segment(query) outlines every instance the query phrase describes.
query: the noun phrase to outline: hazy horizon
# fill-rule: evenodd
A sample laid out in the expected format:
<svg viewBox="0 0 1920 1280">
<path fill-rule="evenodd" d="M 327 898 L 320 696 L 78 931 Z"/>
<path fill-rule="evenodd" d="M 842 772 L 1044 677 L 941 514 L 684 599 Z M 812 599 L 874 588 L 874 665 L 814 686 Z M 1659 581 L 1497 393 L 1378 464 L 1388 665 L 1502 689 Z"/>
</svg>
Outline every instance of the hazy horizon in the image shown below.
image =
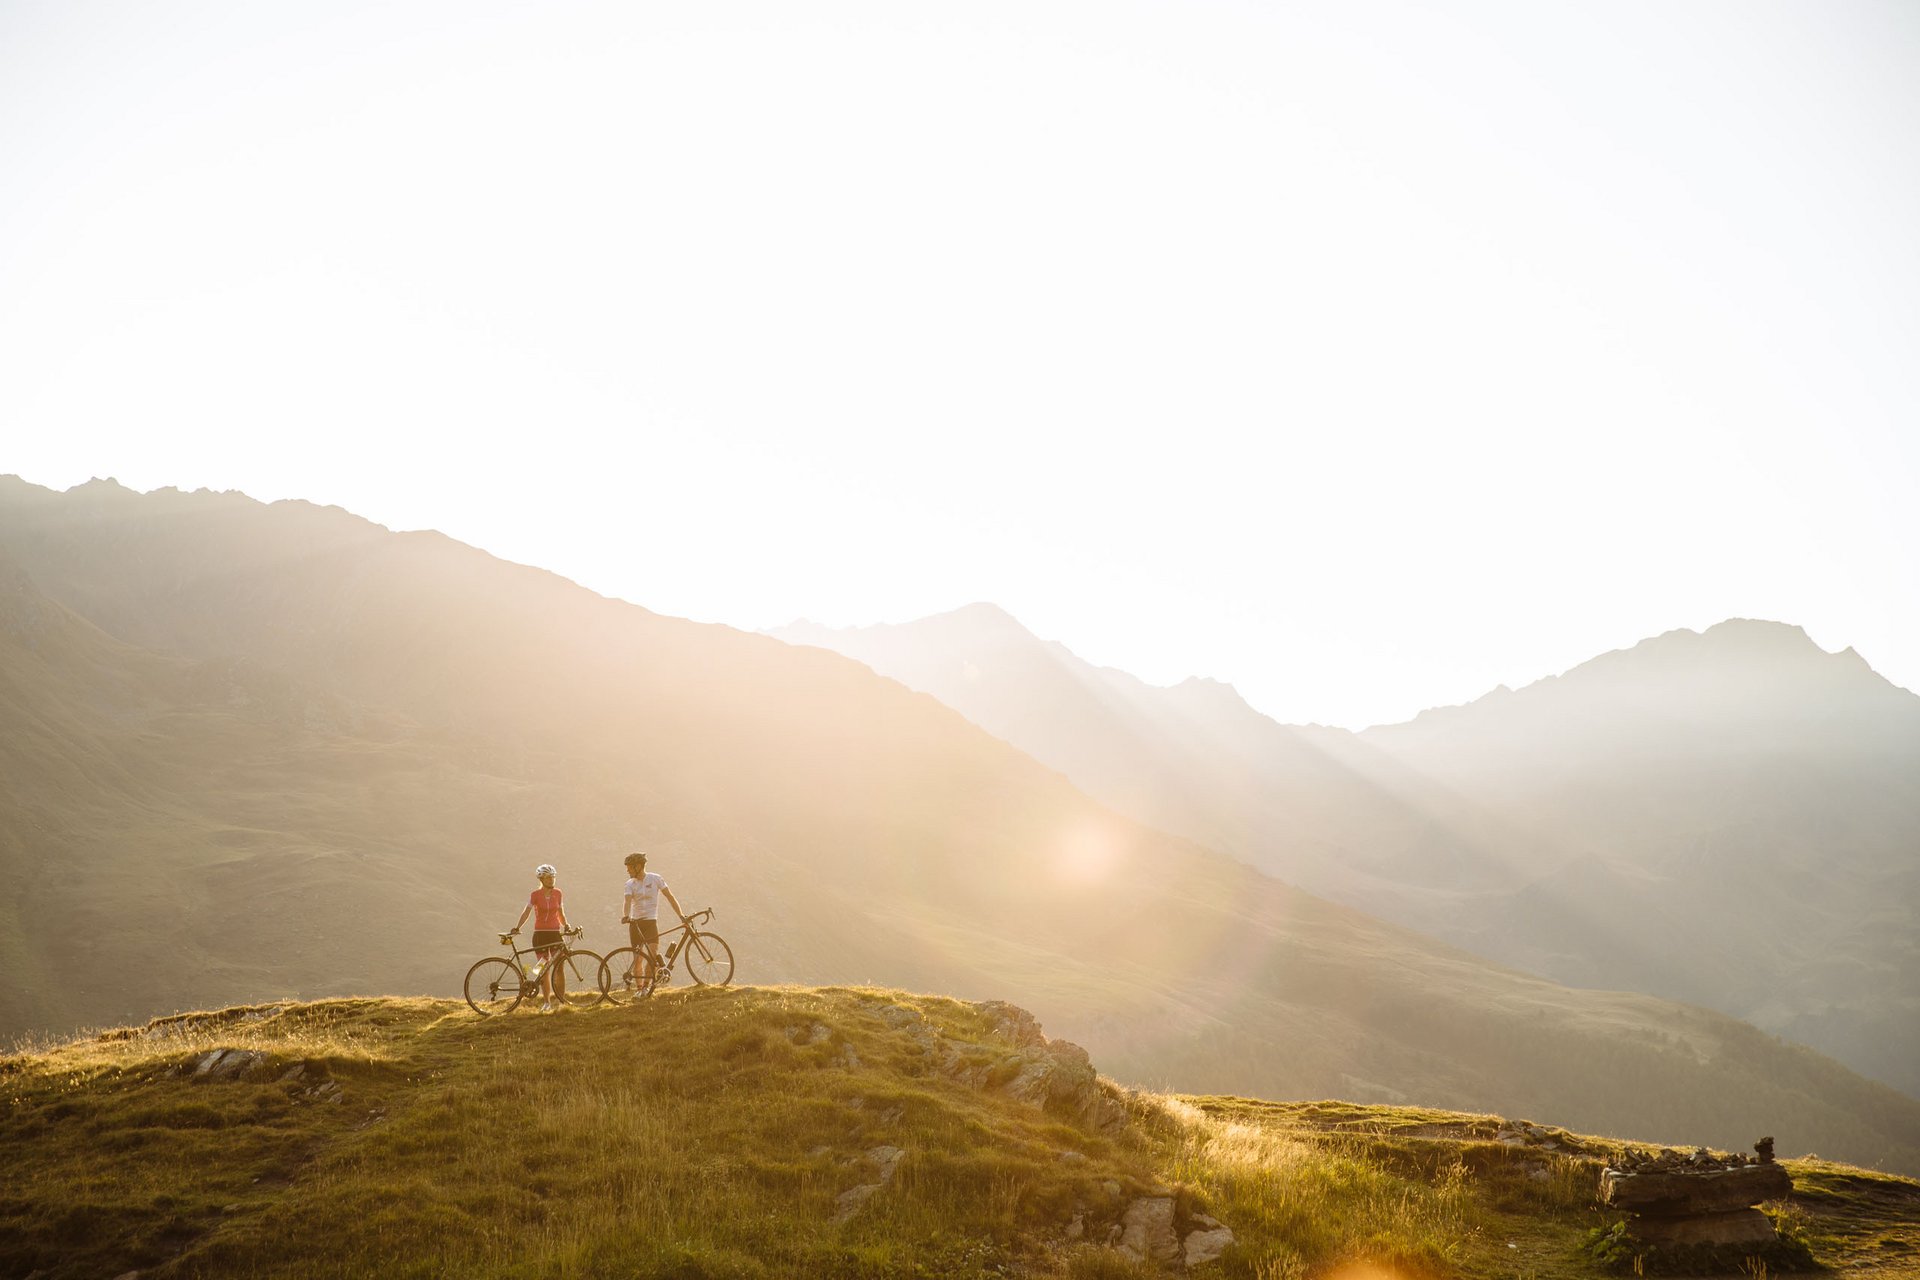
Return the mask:
<svg viewBox="0 0 1920 1280">
<path fill-rule="evenodd" d="M 1373 727 L 1383 727 L 1405 723 L 1426 711 L 1464 705 L 1500 689 L 1520 690 L 1541 680 L 1554 678 L 1605 654 L 1631 648 L 1640 643 L 1674 633 L 1698 634 L 1729 623 L 1756 622 L 1781 625 L 1806 633 L 1808 629 L 1791 619 L 1724 618 L 1698 627 L 1670 627 L 1643 635 L 1608 649 L 1597 648 L 1563 668 L 1544 672 L 1526 679 L 1499 681 L 1467 697 L 1450 702 L 1433 701 L 1425 703 L 1396 719 L 1347 724 L 1324 721 L 1289 720 L 1260 705 L 1241 688 L 1234 686 L 1237 692 L 1256 711 L 1284 724 L 1320 724 L 1357 731 Z M 691 619 L 735 626 L 741 630 L 786 638 L 781 632 L 803 626 L 825 627 L 830 630 L 855 632 L 898 627 L 983 606 L 998 609 L 1042 643 L 1060 645 L 1082 659 L 1086 656 L 1075 645 L 1057 637 L 1041 635 L 997 602 L 990 600 L 974 600 L 915 618 L 850 624 L 835 627 L 804 616 L 791 619 L 784 623 L 761 627 L 739 624 L 727 619 Z M 1137 678 L 1154 687 L 1166 688 L 1192 680 L 1215 680 L 1232 687 L 1235 682 L 1199 673 L 1191 673 L 1165 681 L 1148 679 L 1115 664 L 1094 664 Z M 582 582 L 549 565 L 532 564 L 527 567 L 553 572 L 600 594 L 656 612 L 662 612 L 643 600 L 633 600 L 599 589 L 589 582 Z M 1876 673 L 1907 692 L 1912 690 L 1887 676 L 1868 653 L 1860 657 Z M 1858 651 L 1857 646 L 1845 645 L 1827 647 L 1809 634 L 1808 639 L 1825 653 L 1834 654 L 1850 648 Z M 290 497 L 273 501 L 299 501 L 318 506 L 339 506 L 306 498 Z M 83 484 L 101 481 L 119 484 L 117 477 L 99 476 L 78 483 Z M 173 489 L 190 492 L 181 486 L 156 486 L 156 489 Z M 488 547 L 480 546 L 478 550 L 495 555 Z M 349 513 L 366 519 L 360 512 Z M 36 484 L 30 477 L 19 477 Z M 267 501 L 248 494 L 257 501 Z M 244 492 L 236 489 L 221 492 Z"/>
<path fill-rule="evenodd" d="M 1587 13 L 1515 7 L 983 4 L 958 12 L 844 1 L 813 7 L 342 5 L 304 16 L 240 5 L 9 7 L 0 23 L 0 218 L 1 468 L 60 489 L 94 476 L 338 504 L 393 528 L 429 528 L 670 614 L 761 630 L 804 617 L 835 626 L 904 621 L 986 598 L 1092 661 L 1165 685 L 1194 674 L 1230 682 L 1276 719 L 1362 726 L 1536 679 L 1652 634 L 1746 616 L 1797 622 L 1825 649 L 1856 648 L 1897 684 L 1920 687 L 1920 364 L 1920 297 L 1919 17 L 1876 5 L 1621 5 Z"/>
</svg>

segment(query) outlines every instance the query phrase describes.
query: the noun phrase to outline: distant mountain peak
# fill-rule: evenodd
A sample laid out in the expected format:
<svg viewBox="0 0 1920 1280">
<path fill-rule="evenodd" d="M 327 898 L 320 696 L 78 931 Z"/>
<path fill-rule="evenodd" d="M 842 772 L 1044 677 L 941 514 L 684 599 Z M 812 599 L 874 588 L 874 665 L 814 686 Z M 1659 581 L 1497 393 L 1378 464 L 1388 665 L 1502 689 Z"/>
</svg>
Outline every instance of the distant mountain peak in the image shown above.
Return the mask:
<svg viewBox="0 0 1920 1280">
<path fill-rule="evenodd" d="M 1245 699 L 1233 684 L 1210 677 L 1191 676 L 1168 688 L 1170 692 L 1188 701 L 1219 707 L 1250 708 Z"/>
<path fill-rule="evenodd" d="M 1850 649 L 1838 653 L 1825 650 L 1799 625 L 1780 621 L 1749 618 L 1730 618 L 1698 631 L 1677 629 L 1643 640 L 1629 648 L 1601 655 L 1567 673 L 1568 675 L 1597 665 L 1629 667 L 1641 661 L 1655 661 L 1672 666 L 1736 662 L 1794 666 L 1826 665 L 1842 659 L 1847 665 L 1867 665 Z"/>
<path fill-rule="evenodd" d="M 73 486 L 66 491 L 70 495 L 85 497 L 111 499 L 140 496 L 138 492 L 122 484 L 114 477 L 99 477 L 95 476 L 81 484 Z"/>
</svg>

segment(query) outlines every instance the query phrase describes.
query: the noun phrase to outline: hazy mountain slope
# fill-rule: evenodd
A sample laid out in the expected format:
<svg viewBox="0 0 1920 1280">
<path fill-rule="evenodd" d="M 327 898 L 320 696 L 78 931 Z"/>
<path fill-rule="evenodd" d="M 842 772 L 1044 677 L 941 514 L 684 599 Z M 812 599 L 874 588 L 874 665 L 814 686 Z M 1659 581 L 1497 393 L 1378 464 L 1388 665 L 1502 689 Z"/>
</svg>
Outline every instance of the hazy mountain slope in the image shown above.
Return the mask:
<svg viewBox="0 0 1920 1280">
<path fill-rule="evenodd" d="M 1854 653 L 1824 654 L 1796 628 L 1750 621 L 1667 635 L 1532 686 L 1361 734 L 1277 725 L 1212 681 L 1157 688 L 1038 640 L 999 610 L 981 605 L 911 623 L 834 631 L 799 623 L 776 634 L 845 653 L 936 696 L 1132 816 L 1204 841 L 1311 889 L 1569 984 L 1646 990 L 1715 1006 L 1831 1052 L 1878 1077 L 1920 1093 L 1920 733 L 1920 698 L 1886 683 Z"/>
<path fill-rule="evenodd" d="M 0 1274 L 78 1280 L 134 1270 L 150 1280 L 220 1277 L 613 1275 L 635 1277 L 1094 1277 L 1323 1275 L 1355 1259 L 1434 1279 L 1518 1274 L 1568 1280 L 1597 1273 L 1580 1245 L 1593 1224 L 1599 1170 L 1628 1144 L 1479 1115 L 1358 1105 L 1122 1095 L 1019 1010 L 879 990 L 779 988 L 665 993 L 642 1008 L 480 1020 L 450 1001 L 367 999 L 230 1009 L 116 1031 L 0 1060 L 0 1132 L 12 1179 L 0 1205 Z M 1872 1276 L 1920 1242 L 1920 1185 L 1823 1162 L 1790 1160 L 1792 1208 L 1827 1275 Z M 1154 1238 L 1125 1230 L 1161 1197 L 1171 1268 L 1141 1263 Z"/>
<path fill-rule="evenodd" d="M 21 753 L 84 775 L 85 804 L 36 806 L 27 784 L 0 815 L 10 882 L 34 881 L 40 907 L 18 921 L 26 947 L 58 970 L 36 993 L 39 1025 L 122 1018 L 133 1008 L 374 989 L 449 991 L 524 900 L 530 863 L 553 859 L 592 942 L 612 943 L 621 851 L 647 844 L 688 902 L 713 902 L 742 959 L 742 979 L 877 980 L 971 996 L 1017 996 L 1133 1081 L 1290 1096 L 1414 1097 L 1438 1105 L 1518 1111 L 1594 1129 L 1685 1134 L 1729 1146 L 1770 1128 L 1828 1152 L 1920 1168 L 1920 1107 L 1726 1019 L 1638 996 L 1572 991 L 1506 971 L 1279 885 L 1236 863 L 1114 818 L 1053 773 L 938 704 L 839 656 L 650 614 L 431 535 L 391 535 L 343 513 L 213 495 L 136 495 L 100 486 L 66 496 L 0 486 L 0 541 L 32 574 L 12 577 L 10 613 L 52 619 L 32 643 L 5 649 Z M 48 595 L 90 609 L 107 636 Z"/>
<path fill-rule="evenodd" d="M 1056 642 L 1041 641 L 995 605 L 976 605 L 903 624 L 832 629 L 801 621 L 769 633 L 793 643 L 831 649 L 940 699 L 990 732 L 1066 773 L 1078 786 L 1135 818 L 1228 851 L 1314 893 L 1377 899 L 1417 884 L 1456 892 L 1506 883 L 1492 851 L 1524 843 L 1473 805 L 1340 728 L 1281 725 L 1251 708 L 1231 686 L 1202 678 L 1158 688 L 1116 669 L 1095 667 Z"/>
<path fill-rule="evenodd" d="M 1596 659 L 1554 679 L 1365 733 L 1364 739 L 1429 777 L 1569 836 L 1557 850 L 1542 850 L 1542 874 L 1507 897 L 1468 908 L 1490 935 L 1497 920 L 1506 931 L 1506 958 L 1563 980 L 1635 986 L 1715 1005 L 1827 1050 L 1911 1092 L 1920 1092 L 1920 698 L 1888 683 L 1851 650 L 1825 654 L 1797 626 L 1733 620 L 1699 633 L 1680 630 Z"/>
</svg>

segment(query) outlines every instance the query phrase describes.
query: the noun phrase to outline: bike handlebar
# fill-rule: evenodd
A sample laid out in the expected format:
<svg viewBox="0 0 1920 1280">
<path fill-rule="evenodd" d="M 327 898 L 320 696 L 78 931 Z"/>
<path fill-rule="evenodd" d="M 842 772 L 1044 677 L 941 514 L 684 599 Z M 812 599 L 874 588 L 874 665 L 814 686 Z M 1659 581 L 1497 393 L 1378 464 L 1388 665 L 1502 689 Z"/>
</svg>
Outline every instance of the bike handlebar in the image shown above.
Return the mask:
<svg viewBox="0 0 1920 1280">
<path fill-rule="evenodd" d="M 519 928 L 508 931 L 502 932 L 497 935 L 501 945 L 505 946 L 510 945 L 520 932 Z M 562 937 L 579 938 L 584 935 L 584 927 L 576 926 L 562 931 Z"/>
</svg>

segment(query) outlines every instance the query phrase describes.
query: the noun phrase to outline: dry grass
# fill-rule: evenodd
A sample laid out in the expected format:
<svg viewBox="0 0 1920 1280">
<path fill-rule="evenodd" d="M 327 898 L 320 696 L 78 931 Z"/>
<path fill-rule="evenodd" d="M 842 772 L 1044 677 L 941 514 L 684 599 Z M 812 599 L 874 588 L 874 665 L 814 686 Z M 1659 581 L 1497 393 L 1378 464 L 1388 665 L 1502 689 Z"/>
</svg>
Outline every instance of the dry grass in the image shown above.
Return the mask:
<svg viewBox="0 0 1920 1280">
<path fill-rule="evenodd" d="M 546 1277 L 1029 1276 L 1068 1280 L 1139 1280 L 1155 1273 L 1106 1246 L 1106 1233 L 1137 1195 L 1173 1194 L 1183 1216 L 1208 1213 L 1232 1226 L 1237 1243 L 1208 1271 L 1243 1280 L 1417 1280 L 1428 1277 L 1586 1277 L 1578 1244 L 1593 1223 L 1594 1162 L 1578 1154 L 1491 1142 L 1497 1119 L 1403 1108 L 1132 1095 L 1128 1128 L 1106 1134 L 951 1077 L 885 1014 L 905 1004 L 973 1060 L 1007 1053 L 976 1009 L 953 1001 L 866 989 L 760 989 L 676 992 L 636 1008 L 484 1020 L 445 1000 L 351 1000 L 230 1010 L 81 1038 L 0 1059 L 0 1137 L 11 1179 L 0 1199 L 0 1274 L 96 1277 L 141 1268 L 150 1280 L 223 1276 Z M 1802 1227 L 1891 1255 L 1909 1238 L 1914 1185 L 1823 1165 L 1808 1170 Z M 275 1069 L 249 1080 L 209 1083 L 178 1073 L 209 1048 L 268 1052 Z M 893 1177 L 854 1212 L 842 1214 L 842 1194 L 879 1176 L 867 1153 L 884 1144 L 904 1150 Z M 316 1077 L 339 1085 L 339 1102 L 309 1094 Z M 286 1084 L 276 1076 L 297 1059 L 304 1077 Z"/>
</svg>

